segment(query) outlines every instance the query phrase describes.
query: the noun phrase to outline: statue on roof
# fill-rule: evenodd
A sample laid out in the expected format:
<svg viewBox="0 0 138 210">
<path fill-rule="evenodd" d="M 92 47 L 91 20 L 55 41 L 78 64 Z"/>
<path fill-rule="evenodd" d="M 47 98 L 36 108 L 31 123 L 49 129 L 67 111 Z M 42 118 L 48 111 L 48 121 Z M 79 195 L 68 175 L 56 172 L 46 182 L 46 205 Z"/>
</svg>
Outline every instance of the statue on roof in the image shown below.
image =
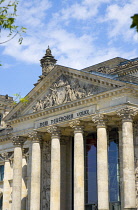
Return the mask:
<svg viewBox="0 0 138 210">
<path fill-rule="evenodd" d="M 51 52 L 51 50 L 48 45 L 48 48 L 46 50 L 46 54 L 44 56 L 40 61 L 42 68 L 42 75 L 44 75 L 44 76 L 48 74 L 54 67 L 56 63 L 57 60 L 55 59 Z"/>
</svg>

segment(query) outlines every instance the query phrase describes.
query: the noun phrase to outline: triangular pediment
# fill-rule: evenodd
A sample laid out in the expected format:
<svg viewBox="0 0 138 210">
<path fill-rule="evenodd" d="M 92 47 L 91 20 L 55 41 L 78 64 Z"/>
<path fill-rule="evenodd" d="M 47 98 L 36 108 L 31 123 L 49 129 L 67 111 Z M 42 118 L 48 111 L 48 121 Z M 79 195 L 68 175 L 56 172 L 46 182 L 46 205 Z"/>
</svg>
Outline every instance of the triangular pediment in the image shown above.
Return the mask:
<svg viewBox="0 0 138 210">
<path fill-rule="evenodd" d="M 60 66 L 56 66 L 48 75 L 43 78 L 31 92 L 27 95 L 28 99 L 28 103 L 27 104 L 19 103 L 5 118 L 5 120 L 11 120 L 25 115 L 29 115 L 33 113 L 39 112 L 43 110 L 51 109 L 52 107 L 61 106 L 74 101 L 83 99 L 94 96 L 94 95 L 114 89 L 118 87 L 123 86 L 123 82 L 114 81 L 111 79 L 96 75 L 92 75 L 92 74 L 87 72 L 83 72 L 76 70 Z"/>
<path fill-rule="evenodd" d="M 35 112 L 46 109 L 52 107 L 60 105 L 73 101 L 77 100 L 103 92 L 108 90 L 112 88 L 103 87 L 103 86 L 94 85 L 89 82 L 84 81 L 77 78 L 72 78 L 71 76 L 67 76 L 62 74 L 50 87 L 44 94 L 45 95 L 41 96 L 40 100 L 37 101 L 33 107 L 33 111 Z"/>
</svg>

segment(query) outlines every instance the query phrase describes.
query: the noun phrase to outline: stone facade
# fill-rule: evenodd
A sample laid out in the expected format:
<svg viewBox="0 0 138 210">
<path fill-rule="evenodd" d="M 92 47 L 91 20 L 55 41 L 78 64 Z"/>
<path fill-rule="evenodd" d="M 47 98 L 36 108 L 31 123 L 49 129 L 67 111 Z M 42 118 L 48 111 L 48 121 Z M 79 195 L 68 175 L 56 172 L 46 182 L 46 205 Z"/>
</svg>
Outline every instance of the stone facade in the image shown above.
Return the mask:
<svg viewBox="0 0 138 210">
<path fill-rule="evenodd" d="M 3 124 L 0 134 L 0 169 L 1 177 L 0 186 L 1 210 L 87 210 L 92 209 L 105 210 L 114 209 L 119 210 L 138 209 L 138 99 L 138 90 L 137 75 L 138 59 L 129 60 L 121 58 L 117 58 L 80 70 L 75 70 L 64 66 L 56 65 L 56 61 L 49 48 L 47 48 L 45 56 L 41 59 L 42 73 L 34 89 L 27 95 L 28 103 L 24 104 L 20 102 L 16 107 L 12 108 L 11 104 L 12 98 L 4 98 L 7 96 L 1 96 L 4 104 L 6 100 L 10 101 L 8 110 L 3 108 L 1 112 L 4 118 Z M 95 164 L 90 157 L 96 157 Z M 91 190 L 92 182 L 94 188 Z M 3 170 L 4 175 L 2 178 L 2 171 Z M 92 180 L 96 177 L 95 182 Z"/>
</svg>

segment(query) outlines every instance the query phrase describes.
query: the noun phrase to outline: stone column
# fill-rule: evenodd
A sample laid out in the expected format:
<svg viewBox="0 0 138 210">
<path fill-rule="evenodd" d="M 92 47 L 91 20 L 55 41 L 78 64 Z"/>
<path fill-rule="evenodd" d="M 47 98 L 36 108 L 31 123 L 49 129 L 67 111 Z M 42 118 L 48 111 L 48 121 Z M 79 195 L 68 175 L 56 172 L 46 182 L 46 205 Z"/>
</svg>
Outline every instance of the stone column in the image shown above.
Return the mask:
<svg viewBox="0 0 138 210">
<path fill-rule="evenodd" d="M 96 114 L 92 119 L 97 125 L 97 171 L 98 197 L 98 209 L 101 210 L 108 210 L 109 208 L 109 200 L 108 183 L 108 159 L 107 142 L 107 134 L 105 122 L 104 116 L 100 114 Z"/>
<path fill-rule="evenodd" d="M 124 209 L 135 209 L 136 207 L 136 201 L 135 182 L 134 161 L 134 154 L 133 135 L 133 131 L 132 118 L 136 113 L 134 110 L 128 107 L 127 107 L 120 109 L 117 113 L 122 119 L 122 138 L 123 156 L 123 177 L 124 195 Z"/>
<path fill-rule="evenodd" d="M 31 183 L 30 200 L 30 210 L 40 210 L 40 185 L 41 179 L 40 181 L 41 175 L 41 150 L 40 145 L 41 137 L 38 132 L 34 132 L 30 134 L 29 135 L 29 139 L 30 137 L 32 141 L 32 145 L 31 168 Z"/>
<path fill-rule="evenodd" d="M 14 154 L 13 171 L 13 178 L 12 195 L 12 210 L 20 210 L 21 208 L 21 200 L 22 184 L 22 147 L 25 140 L 25 138 L 23 137 L 15 136 L 17 137 L 13 137 L 13 143 L 15 147 L 14 150 Z"/>
<path fill-rule="evenodd" d="M 52 126 L 47 129 L 47 130 L 50 134 L 51 132 L 51 178 L 50 195 L 50 210 L 60 210 L 60 175 L 60 167 L 61 163 L 60 156 L 60 133 L 58 127 L 54 126 Z"/>
<path fill-rule="evenodd" d="M 23 153 L 22 166 L 22 196 L 21 209 L 24 210 L 26 209 L 27 204 L 26 200 L 27 202 L 27 178 L 26 180 L 27 176 L 27 159 L 28 153 L 27 155 L 28 149 L 23 149 Z"/>
<path fill-rule="evenodd" d="M 123 163 L 122 150 L 123 152 L 122 143 L 122 126 L 120 122 L 118 125 L 119 142 L 119 162 L 120 176 L 120 197 L 121 205 L 121 209 L 123 209 L 124 203 L 124 199 L 123 201 L 124 196 L 123 181 Z"/>
<path fill-rule="evenodd" d="M 4 210 L 8 210 L 9 209 L 10 193 L 11 193 L 10 184 L 9 182 L 11 173 L 11 168 L 9 158 L 9 153 L 5 152 L 7 153 L 2 153 L 1 155 L 4 159 L 5 160 L 4 169 L 4 173 L 3 188 L 3 205 L 2 209 Z"/>
<path fill-rule="evenodd" d="M 74 210 L 83 210 L 85 209 L 84 204 L 85 206 L 84 199 L 84 193 L 85 195 L 84 188 L 84 144 L 83 133 L 83 129 L 81 125 L 79 120 L 75 120 L 71 122 L 70 125 L 74 130 Z"/>
</svg>

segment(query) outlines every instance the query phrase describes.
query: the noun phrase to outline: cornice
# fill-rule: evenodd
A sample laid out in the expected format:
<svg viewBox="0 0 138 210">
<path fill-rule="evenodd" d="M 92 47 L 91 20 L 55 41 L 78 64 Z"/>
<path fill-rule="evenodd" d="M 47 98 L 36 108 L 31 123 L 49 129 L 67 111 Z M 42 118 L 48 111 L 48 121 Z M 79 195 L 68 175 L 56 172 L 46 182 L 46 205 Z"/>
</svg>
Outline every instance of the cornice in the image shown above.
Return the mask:
<svg viewBox="0 0 138 210">
<path fill-rule="evenodd" d="M 11 125 L 26 121 L 35 119 L 41 117 L 46 116 L 52 114 L 56 112 L 60 112 L 64 110 L 64 112 L 69 109 L 74 107 L 83 106 L 90 103 L 95 103 L 100 100 L 103 99 L 108 98 L 114 96 L 115 96 L 126 93 L 130 93 L 134 95 L 134 94 L 138 95 L 138 90 L 131 89 L 130 87 L 122 87 L 120 88 L 114 89 L 109 91 L 103 92 L 96 95 L 88 96 L 87 98 L 83 98 L 75 101 L 69 102 L 65 104 L 60 105 L 53 107 L 47 108 L 49 109 L 44 110 L 29 114 L 29 115 L 20 116 L 20 117 L 13 119 L 7 121 L 7 123 Z"/>
<path fill-rule="evenodd" d="M 130 73 L 131 74 L 136 73 L 138 70 L 138 60 L 134 60 L 136 61 L 129 61 L 125 64 L 115 67 L 117 68 L 111 69 L 111 74 L 118 74 L 120 76 L 126 75 Z"/>
<path fill-rule="evenodd" d="M 67 67 L 61 66 L 56 65 L 54 69 L 46 76 L 42 79 L 40 83 L 30 91 L 27 96 L 29 102 L 26 104 L 20 102 L 20 103 L 16 105 L 16 106 L 4 119 L 5 121 L 12 120 L 11 118 L 16 118 L 16 120 L 18 120 L 17 116 L 21 113 L 23 114 L 27 107 L 30 107 L 34 99 L 38 98 L 38 97 L 45 89 L 50 87 L 50 86 L 55 80 L 57 78 L 61 75 L 63 74 L 69 76 L 71 76 L 80 80 L 86 81 L 91 83 L 94 85 L 99 85 L 104 87 L 117 88 L 118 88 L 127 84 L 123 81 L 119 81 L 112 79 L 104 77 L 98 75 L 94 75 L 88 72 L 85 72 L 73 69 Z M 32 115 L 28 118 L 32 119 L 34 115 Z M 56 74 L 56 78 L 55 76 Z M 56 110 L 56 107 L 55 108 Z"/>
<path fill-rule="evenodd" d="M 10 134 L 8 135 L 6 135 L 0 136 L 0 142 L 10 141 L 12 137 L 12 135 Z"/>
</svg>

